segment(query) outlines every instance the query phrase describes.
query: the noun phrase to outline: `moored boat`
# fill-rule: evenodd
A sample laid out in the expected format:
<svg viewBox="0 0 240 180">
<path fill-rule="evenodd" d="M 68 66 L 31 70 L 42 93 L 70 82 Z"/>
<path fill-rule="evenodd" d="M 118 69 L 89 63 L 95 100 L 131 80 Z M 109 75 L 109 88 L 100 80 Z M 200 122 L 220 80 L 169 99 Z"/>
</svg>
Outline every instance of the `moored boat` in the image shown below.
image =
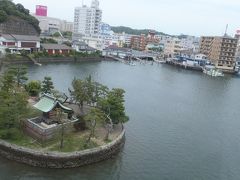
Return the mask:
<svg viewBox="0 0 240 180">
<path fill-rule="evenodd" d="M 223 77 L 224 75 L 222 71 L 222 70 L 216 68 L 215 66 L 208 65 L 203 68 L 203 73 L 204 73 L 210 76 L 217 77 Z"/>
</svg>

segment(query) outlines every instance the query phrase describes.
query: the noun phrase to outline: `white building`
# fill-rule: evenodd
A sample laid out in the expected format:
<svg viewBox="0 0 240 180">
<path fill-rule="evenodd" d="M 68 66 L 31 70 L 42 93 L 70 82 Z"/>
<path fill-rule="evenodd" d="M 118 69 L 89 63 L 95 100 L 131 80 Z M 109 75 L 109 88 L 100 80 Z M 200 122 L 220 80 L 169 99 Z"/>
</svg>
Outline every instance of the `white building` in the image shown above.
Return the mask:
<svg viewBox="0 0 240 180">
<path fill-rule="evenodd" d="M 71 32 L 73 31 L 73 22 L 69 22 L 65 20 L 63 20 L 56 18 L 44 16 L 38 16 L 33 14 L 33 15 L 37 20 L 38 18 L 40 28 L 42 33 L 51 34 L 52 34 L 59 31 L 64 32 L 68 31 Z"/>
<path fill-rule="evenodd" d="M 97 35 L 86 35 L 84 36 L 80 39 L 78 40 L 81 41 L 85 42 L 88 46 L 93 48 L 97 50 L 101 50 L 99 51 L 103 50 L 104 47 L 103 46 L 102 40 L 101 36 Z"/>
<path fill-rule="evenodd" d="M 12 52 L 10 53 L 16 53 L 22 50 L 24 50 L 30 52 L 38 51 L 40 48 L 40 38 L 37 36 L 24 35 L 6 34 L 0 34 L 0 46 L 2 50 L 0 50 L 2 55 L 2 53 L 4 53 L 3 49 L 8 49 Z"/>
<path fill-rule="evenodd" d="M 79 34 L 87 34 L 85 35 L 98 34 L 100 31 L 100 25 L 102 18 L 102 10 L 100 10 L 99 5 L 99 1 L 97 0 L 92 0 L 91 7 L 86 7 L 88 6 L 84 5 L 81 7 L 77 7 L 75 8 L 74 17 L 74 33 Z"/>
<path fill-rule="evenodd" d="M 199 46 L 200 38 L 198 38 L 194 36 L 186 36 L 185 38 L 181 38 L 180 40 L 180 44 L 183 50 L 191 50 L 195 53 L 198 53 L 199 51 Z"/>
</svg>

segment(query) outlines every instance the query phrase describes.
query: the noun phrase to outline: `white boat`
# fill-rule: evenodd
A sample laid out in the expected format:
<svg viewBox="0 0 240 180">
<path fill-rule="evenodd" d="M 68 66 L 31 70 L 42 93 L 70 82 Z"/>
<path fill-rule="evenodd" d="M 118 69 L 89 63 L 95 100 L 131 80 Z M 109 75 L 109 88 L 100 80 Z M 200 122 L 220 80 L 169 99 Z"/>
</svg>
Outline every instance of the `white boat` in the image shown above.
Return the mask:
<svg viewBox="0 0 240 180">
<path fill-rule="evenodd" d="M 203 68 L 203 73 L 204 73 L 210 76 L 217 77 L 223 77 L 224 75 L 222 71 L 223 70 L 218 69 L 214 66 L 205 66 L 204 70 Z"/>
</svg>

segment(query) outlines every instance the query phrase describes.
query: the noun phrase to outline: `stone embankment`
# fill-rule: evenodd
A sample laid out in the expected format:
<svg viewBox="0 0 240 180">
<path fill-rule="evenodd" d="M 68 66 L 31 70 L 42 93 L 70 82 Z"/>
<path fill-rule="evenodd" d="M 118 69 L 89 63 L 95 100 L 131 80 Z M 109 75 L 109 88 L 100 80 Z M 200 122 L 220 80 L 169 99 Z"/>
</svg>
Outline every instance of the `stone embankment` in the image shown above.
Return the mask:
<svg viewBox="0 0 240 180">
<path fill-rule="evenodd" d="M 95 163 L 108 159 L 117 154 L 123 147 L 125 143 L 125 129 L 123 132 L 112 142 L 102 146 L 92 149 L 77 152 L 67 153 L 51 152 L 47 152 L 39 151 L 21 147 L 8 143 L 5 141 L 0 141 L 0 155 L 10 160 L 12 160 L 32 166 L 44 168 L 56 168 L 54 169 L 73 168 L 78 167 Z"/>
<path fill-rule="evenodd" d="M 108 61 L 113 61 L 113 59 L 105 57 L 83 57 L 79 58 L 69 57 L 46 57 L 42 58 L 36 58 L 35 60 L 36 62 L 41 64 L 50 63 L 66 63 L 71 62 L 69 63 L 78 62 L 91 62 Z M 15 60 L 16 59 L 7 60 L 3 60 L 3 64 L 33 64 L 33 60 L 32 62 L 29 58 L 24 57 L 26 58 L 17 59 Z"/>
</svg>

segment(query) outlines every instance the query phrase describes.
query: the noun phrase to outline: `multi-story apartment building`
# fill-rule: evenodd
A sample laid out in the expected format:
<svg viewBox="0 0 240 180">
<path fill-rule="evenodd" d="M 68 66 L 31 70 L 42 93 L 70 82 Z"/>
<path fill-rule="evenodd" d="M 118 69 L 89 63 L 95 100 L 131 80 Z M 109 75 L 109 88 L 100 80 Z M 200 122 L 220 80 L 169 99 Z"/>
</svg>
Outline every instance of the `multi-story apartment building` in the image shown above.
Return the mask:
<svg viewBox="0 0 240 180">
<path fill-rule="evenodd" d="M 146 47 L 147 43 L 146 45 L 146 41 L 145 34 L 143 34 L 139 36 L 132 36 L 131 39 L 131 48 L 135 50 L 137 50 L 144 51 Z"/>
<path fill-rule="evenodd" d="M 182 49 L 180 42 L 181 42 L 178 38 L 175 38 L 167 40 L 164 46 L 164 55 L 168 56 L 169 57 L 173 57 L 175 55 L 179 55 L 181 53 Z"/>
<path fill-rule="evenodd" d="M 199 51 L 199 43 L 200 39 L 199 38 L 194 36 L 190 36 L 184 35 L 183 38 L 179 38 L 180 40 L 180 45 L 184 51 L 185 50 L 192 51 L 194 53 L 198 53 Z"/>
<path fill-rule="evenodd" d="M 100 10 L 99 5 L 99 1 L 97 0 L 92 0 L 91 7 L 86 7 L 88 6 L 84 5 L 81 7 L 77 7 L 75 8 L 74 17 L 74 33 L 77 34 L 82 34 L 86 35 L 97 34 L 100 32 L 100 26 L 102 19 L 102 10 Z"/>
<path fill-rule="evenodd" d="M 203 36 L 205 37 L 201 37 L 200 42 L 200 53 L 204 54 L 209 58 L 212 47 L 212 42 L 213 44 L 214 37 L 210 36 Z"/>
<path fill-rule="evenodd" d="M 238 67 L 240 64 L 240 30 L 237 30 L 235 37 L 236 38 L 238 39 L 238 43 L 236 53 L 236 59 L 238 62 Z"/>
<path fill-rule="evenodd" d="M 131 48 L 137 50 L 143 51 L 146 50 L 147 45 L 155 45 L 159 46 L 160 42 L 160 39 L 159 38 L 155 36 L 155 32 L 153 31 L 149 31 L 148 35 L 146 37 L 145 34 L 143 34 L 139 36 L 132 36 L 131 39 Z"/>
<path fill-rule="evenodd" d="M 123 34 L 124 42 L 124 46 L 129 48 L 130 46 L 131 48 L 131 40 L 133 35 L 128 34 L 124 33 Z"/>
<path fill-rule="evenodd" d="M 236 61 L 236 56 L 235 58 L 238 40 L 238 39 L 227 36 L 218 37 L 216 36 L 214 37 L 201 37 L 200 46 L 200 53 L 205 54 L 208 58 L 217 68 L 221 69 L 226 72 L 234 72 L 235 65 Z"/>
</svg>

